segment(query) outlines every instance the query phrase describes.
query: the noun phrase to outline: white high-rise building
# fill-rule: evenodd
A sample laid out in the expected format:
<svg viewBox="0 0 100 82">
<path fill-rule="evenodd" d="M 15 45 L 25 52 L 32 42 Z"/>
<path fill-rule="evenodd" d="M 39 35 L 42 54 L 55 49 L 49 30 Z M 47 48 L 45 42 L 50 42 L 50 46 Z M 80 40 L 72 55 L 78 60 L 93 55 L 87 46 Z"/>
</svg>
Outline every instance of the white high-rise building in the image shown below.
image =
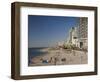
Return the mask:
<svg viewBox="0 0 100 82">
<path fill-rule="evenodd" d="M 77 48 L 79 45 L 78 36 L 77 32 L 78 34 L 77 30 L 78 32 L 78 27 L 72 27 L 69 32 L 69 36 L 66 42 L 67 45 L 68 43 L 71 44 L 75 45 Z"/>
</svg>

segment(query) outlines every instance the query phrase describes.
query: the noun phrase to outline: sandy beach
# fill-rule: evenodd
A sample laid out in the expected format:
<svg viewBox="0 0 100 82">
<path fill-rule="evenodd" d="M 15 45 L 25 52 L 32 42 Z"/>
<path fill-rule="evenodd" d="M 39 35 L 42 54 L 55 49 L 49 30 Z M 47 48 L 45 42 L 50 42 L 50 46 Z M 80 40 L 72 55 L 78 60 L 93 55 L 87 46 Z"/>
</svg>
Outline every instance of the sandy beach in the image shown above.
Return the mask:
<svg viewBox="0 0 100 82">
<path fill-rule="evenodd" d="M 41 66 L 56 65 L 71 65 L 74 64 L 72 65 L 77 64 L 84 64 L 88 63 L 87 56 L 87 52 L 85 51 L 72 50 L 62 49 L 53 49 L 55 50 L 48 48 L 44 48 L 46 49 L 41 49 L 42 52 L 47 52 L 47 54 L 34 57 L 31 59 L 31 64 L 28 65 L 31 66 Z"/>
</svg>

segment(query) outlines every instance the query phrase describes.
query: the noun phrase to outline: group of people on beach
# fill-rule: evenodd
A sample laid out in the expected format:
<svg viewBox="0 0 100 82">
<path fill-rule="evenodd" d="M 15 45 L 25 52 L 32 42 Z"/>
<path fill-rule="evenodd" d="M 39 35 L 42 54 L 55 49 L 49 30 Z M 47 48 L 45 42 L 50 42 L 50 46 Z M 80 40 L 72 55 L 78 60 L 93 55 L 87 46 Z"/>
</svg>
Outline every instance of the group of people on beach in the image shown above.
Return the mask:
<svg viewBox="0 0 100 82">
<path fill-rule="evenodd" d="M 60 59 L 56 57 L 50 57 L 50 59 L 49 60 L 41 58 L 42 59 L 40 59 L 42 63 L 48 63 L 46 64 L 51 63 L 53 63 L 51 64 L 57 65 L 57 63 Z M 66 58 L 62 58 L 61 61 L 64 62 L 66 61 Z"/>
</svg>

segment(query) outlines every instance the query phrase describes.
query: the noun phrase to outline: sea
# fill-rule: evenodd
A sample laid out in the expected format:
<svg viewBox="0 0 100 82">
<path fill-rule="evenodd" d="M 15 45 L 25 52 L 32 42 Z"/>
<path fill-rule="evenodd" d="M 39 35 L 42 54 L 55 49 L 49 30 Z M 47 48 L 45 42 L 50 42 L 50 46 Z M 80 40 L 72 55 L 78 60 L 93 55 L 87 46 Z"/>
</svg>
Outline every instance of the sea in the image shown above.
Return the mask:
<svg viewBox="0 0 100 82">
<path fill-rule="evenodd" d="M 40 55 L 44 55 L 48 53 L 46 52 L 42 52 L 41 50 L 46 48 L 44 47 L 40 47 L 42 48 L 28 48 L 28 64 L 29 64 L 33 63 L 31 61 L 32 58 Z"/>
</svg>

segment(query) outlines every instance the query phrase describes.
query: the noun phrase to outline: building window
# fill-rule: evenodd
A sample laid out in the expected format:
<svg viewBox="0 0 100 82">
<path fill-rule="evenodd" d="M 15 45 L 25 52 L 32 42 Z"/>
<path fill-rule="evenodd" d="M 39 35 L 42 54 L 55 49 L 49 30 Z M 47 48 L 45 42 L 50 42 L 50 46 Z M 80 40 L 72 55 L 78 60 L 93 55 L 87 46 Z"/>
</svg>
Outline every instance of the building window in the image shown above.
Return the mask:
<svg viewBox="0 0 100 82">
<path fill-rule="evenodd" d="M 73 39 L 77 39 L 77 37 L 73 37 Z"/>
</svg>

